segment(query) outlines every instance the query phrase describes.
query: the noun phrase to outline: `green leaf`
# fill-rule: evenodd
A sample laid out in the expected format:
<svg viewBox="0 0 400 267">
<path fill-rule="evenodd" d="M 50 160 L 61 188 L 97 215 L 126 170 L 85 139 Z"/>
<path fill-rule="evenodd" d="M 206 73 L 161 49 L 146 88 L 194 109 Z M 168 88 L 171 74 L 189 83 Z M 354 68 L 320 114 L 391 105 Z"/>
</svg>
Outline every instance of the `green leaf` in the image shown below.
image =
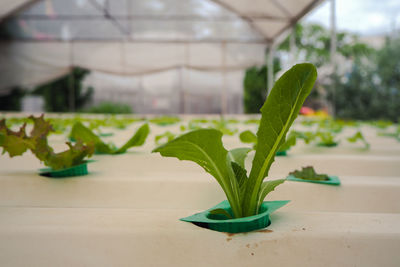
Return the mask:
<svg viewBox="0 0 400 267">
<path fill-rule="evenodd" d="M 271 192 L 279 185 L 285 182 L 285 179 L 277 179 L 279 180 L 266 181 L 262 183 L 258 197 L 258 206 L 260 206 L 264 200 L 267 195 Z"/>
<path fill-rule="evenodd" d="M 364 143 L 365 147 L 365 149 L 369 149 L 370 145 L 366 140 L 361 131 L 357 131 L 353 136 L 347 138 L 347 139 L 350 143 L 354 143 L 358 141 L 359 140 Z"/>
<path fill-rule="evenodd" d="M 241 142 L 245 143 L 249 143 L 256 144 L 257 142 L 257 137 L 254 133 L 249 130 L 247 130 L 240 133 L 239 137 L 241 141 Z"/>
<path fill-rule="evenodd" d="M 164 116 L 160 116 L 162 117 L 156 117 L 149 120 L 150 122 L 158 125 L 161 126 L 173 125 L 174 124 L 180 122 L 180 118 L 176 117 Z"/>
<path fill-rule="evenodd" d="M 227 121 L 225 119 L 221 118 L 220 120 L 212 120 L 211 123 L 211 127 L 220 131 L 225 135 L 234 135 L 237 131 L 237 129 L 231 129 L 228 125 Z"/>
<path fill-rule="evenodd" d="M 143 145 L 149 133 L 149 128 L 148 124 L 145 124 L 139 128 L 136 132 L 133 137 L 131 137 L 119 150 L 113 145 L 104 143 L 98 136 L 80 122 L 76 122 L 72 128 L 70 135 L 70 138 L 77 140 L 81 140 L 85 143 L 89 144 L 90 143 L 94 143 L 96 153 L 101 154 L 118 154 L 126 152 L 130 147 L 139 146 Z"/>
<path fill-rule="evenodd" d="M 319 144 L 325 146 L 332 146 L 337 145 L 338 142 L 335 139 L 336 136 L 330 132 L 327 132 L 319 131 L 315 134 L 320 140 Z"/>
<path fill-rule="evenodd" d="M 70 138 L 72 138 L 76 140 L 80 139 L 81 140 L 85 143 L 94 143 L 95 147 L 95 151 L 96 153 L 105 154 L 113 154 L 114 150 L 108 145 L 104 143 L 101 139 L 88 128 L 78 121 L 74 124 L 70 133 Z"/>
<path fill-rule="evenodd" d="M 245 168 L 245 160 L 247 156 L 248 152 L 252 151 L 251 150 L 250 148 L 235 148 L 237 149 L 233 149 L 228 152 L 228 155 L 230 159 L 230 161 L 235 162 L 243 168 Z"/>
<path fill-rule="evenodd" d="M 133 137 L 132 137 L 119 149 L 115 152 L 117 154 L 126 152 L 129 148 L 138 146 L 142 146 L 145 142 L 150 130 L 149 127 L 150 126 L 146 123 L 147 124 L 142 125 L 136 132 Z"/>
<path fill-rule="evenodd" d="M 158 135 L 155 136 L 155 142 L 158 146 L 159 145 L 162 143 L 161 140 L 166 139 L 167 139 L 167 143 L 168 142 L 174 139 L 175 138 L 175 134 L 171 133 L 173 132 L 167 131 L 162 134 Z M 181 127 L 183 126 L 182 124 Z"/>
<path fill-rule="evenodd" d="M 187 160 L 195 162 L 214 177 L 223 189 L 234 213 L 235 217 L 241 217 L 241 213 L 239 195 L 239 188 L 235 177 L 232 177 L 233 172 L 231 168 L 227 163 L 227 156 L 228 151 L 222 146 L 222 134 L 220 131 L 213 129 L 200 129 L 185 134 L 169 142 L 154 149 L 153 152 L 159 152 L 162 156 L 169 157 L 175 157 L 181 160 Z"/>
<path fill-rule="evenodd" d="M 84 162 L 84 158 L 87 156 L 91 156 L 94 152 L 94 145 L 83 145 L 82 141 L 78 141 L 75 145 L 70 144 L 72 143 L 67 142 L 69 149 L 59 153 L 54 153 L 53 149 L 47 146 L 47 152 L 43 158 L 44 164 L 50 167 L 55 170 L 63 169 L 69 167 L 78 165 Z M 42 148 L 37 147 L 33 151 L 38 158 L 38 153 L 43 153 Z"/>
<path fill-rule="evenodd" d="M 275 84 L 261 110 L 262 116 L 257 134 L 257 147 L 248 181 L 246 184 L 246 190 L 243 202 L 243 215 L 246 216 L 257 214 L 259 206 L 258 200 L 260 188 L 264 179 L 268 174 L 270 167 L 281 144 L 284 142 L 286 134 L 299 112 L 301 107 L 314 85 L 317 75 L 315 67 L 311 64 L 306 63 L 296 65 L 286 72 L 281 77 Z"/>
<path fill-rule="evenodd" d="M 245 183 L 248 178 L 247 179 L 247 174 L 245 169 L 235 162 L 231 162 L 232 169 L 234 173 L 236 179 L 239 186 L 239 188 L 243 188 L 242 187 Z"/>
<path fill-rule="evenodd" d="M 297 138 L 303 139 L 306 144 L 308 144 L 314 140 L 315 140 L 316 136 L 316 134 L 310 131 L 303 132 L 297 131 L 293 131 L 291 132 L 297 136 Z"/>
<path fill-rule="evenodd" d="M 301 171 L 297 170 L 294 171 L 289 173 L 289 174 L 294 176 L 294 177 L 307 180 L 324 181 L 329 180 L 329 176 L 325 174 L 317 174 L 312 166 L 308 166 L 306 167 L 302 167 L 302 169 Z"/>
<path fill-rule="evenodd" d="M 12 157 L 21 155 L 26 152 L 28 148 L 32 146 L 32 142 L 27 138 L 25 129 L 27 124 L 25 122 L 18 132 L 13 131 L 6 127 L 6 119 L 0 120 L 0 144 L 3 148 L 2 154 L 8 152 L 9 156 Z"/>
</svg>

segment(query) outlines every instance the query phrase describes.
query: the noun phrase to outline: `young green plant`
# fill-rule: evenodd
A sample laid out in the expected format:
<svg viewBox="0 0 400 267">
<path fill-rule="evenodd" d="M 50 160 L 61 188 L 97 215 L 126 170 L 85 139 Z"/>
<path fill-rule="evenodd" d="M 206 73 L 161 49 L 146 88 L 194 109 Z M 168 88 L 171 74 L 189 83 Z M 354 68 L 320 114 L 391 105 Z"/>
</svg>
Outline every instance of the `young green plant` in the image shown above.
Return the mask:
<svg viewBox="0 0 400 267">
<path fill-rule="evenodd" d="M 4 119 L 0 121 L 0 147 L 3 147 L 3 155 L 6 151 L 10 157 L 19 156 L 23 155 L 28 149 L 41 161 L 47 166 L 52 168 L 54 170 L 58 170 L 74 166 L 79 165 L 85 162 L 84 157 L 93 155 L 94 149 L 94 143 L 89 143 L 85 145 L 79 138 L 76 144 L 72 145 L 71 143 L 67 142 L 69 149 L 59 153 L 55 153 L 52 147 L 49 146 L 47 138 L 50 133 L 54 131 L 49 121 L 45 121 L 43 115 L 37 118 L 30 115 L 29 119 L 33 121 L 33 128 L 29 135 L 25 132 L 26 124 L 21 127 L 18 132 L 14 131 L 6 127 L 6 120 Z"/>
<path fill-rule="evenodd" d="M 215 129 L 200 129 L 185 134 L 153 150 L 166 157 L 175 157 L 181 160 L 189 160 L 197 163 L 215 178 L 224 191 L 235 218 L 251 216 L 257 214 L 264 199 L 277 186 L 285 181 L 284 179 L 264 181 L 274 160 L 276 152 L 285 141 L 286 134 L 297 116 L 302 105 L 314 85 L 317 75 L 316 68 L 311 64 L 306 63 L 296 65 L 286 72 L 275 84 L 261 110 L 262 115 L 257 135 L 257 146 L 250 173 L 248 176 L 244 164 L 247 153 L 252 149 L 246 148 L 239 148 L 228 151 L 222 145 L 222 133 Z"/>
<path fill-rule="evenodd" d="M 95 146 L 95 152 L 98 154 L 121 154 L 126 152 L 129 148 L 143 145 L 149 133 L 149 127 L 147 123 L 142 125 L 135 133 L 123 146 L 118 149 L 113 145 L 107 144 L 102 141 L 99 136 L 98 136 L 80 122 L 76 122 L 72 128 L 70 135 L 70 139 L 79 139 L 86 143 L 93 143 Z"/>
</svg>

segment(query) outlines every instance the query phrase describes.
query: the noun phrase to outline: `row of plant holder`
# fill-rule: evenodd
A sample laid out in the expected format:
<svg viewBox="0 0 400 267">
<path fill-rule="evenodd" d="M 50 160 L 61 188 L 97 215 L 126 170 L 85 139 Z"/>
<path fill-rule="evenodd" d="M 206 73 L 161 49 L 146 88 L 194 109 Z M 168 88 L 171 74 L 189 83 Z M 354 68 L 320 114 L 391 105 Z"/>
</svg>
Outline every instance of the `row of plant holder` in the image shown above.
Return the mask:
<svg viewBox="0 0 400 267">
<path fill-rule="evenodd" d="M 205 211 L 181 219 L 182 221 L 189 222 L 201 227 L 221 232 L 235 233 L 248 232 L 268 227 L 271 223 L 269 215 L 276 210 L 287 204 L 290 200 L 276 201 L 265 201 L 263 202 L 257 215 L 239 218 L 234 218 L 228 201 L 226 200 Z M 119 149 L 112 148 L 103 143 L 99 138 L 81 123 L 77 123 L 73 128 L 70 137 L 70 141 L 76 141 L 76 138 L 82 137 L 87 142 L 94 142 L 96 150 L 96 154 L 119 154 L 127 151 L 117 152 Z M 296 171 L 291 174 L 284 180 L 291 181 L 317 183 L 328 185 L 340 185 L 340 180 L 335 176 L 317 175 L 312 167 L 306 167 L 301 171 Z M 88 164 L 96 161 L 88 159 L 83 161 L 79 164 L 71 167 L 58 169 L 48 168 L 39 169 L 39 175 L 52 178 L 64 178 L 88 175 Z M 134 143 L 142 146 L 148 134 L 148 128 L 142 126 L 127 143 L 131 142 L 132 139 L 140 141 Z M 41 125 L 46 125 L 43 118 L 44 117 L 32 118 Z M 277 151 L 275 156 L 287 156 L 286 151 Z M 223 214 L 213 214 L 214 210 L 224 210 Z M 21 131 L 13 134 L 24 136 Z M 299 173 L 300 178 L 296 177 L 296 173 Z"/>
<path fill-rule="evenodd" d="M 189 222 L 200 227 L 220 232 L 233 233 L 240 233 L 249 232 L 262 229 L 268 227 L 271 223 L 270 214 L 287 204 L 291 200 L 267 201 L 263 202 L 257 215 L 240 218 L 233 218 L 232 211 L 228 201 L 224 200 L 215 206 L 202 212 L 180 219 L 182 221 Z M 94 160 L 87 160 L 85 163 L 72 167 L 59 170 L 53 170 L 50 168 L 44 168 L 39 170 L 40 175 L 53 178 L 63 178 L 81 176 L 89 174 L 87 164 L 96 161 Z M 291 174 L 286 177 L 286 181 L 317 183 L 317 184 L 338 186 L 341 184 L 340 179 L 336 176 L 330 175 L 325 179 L 314 180 L 305 178 L 298 178 Z M 215 210 L 221 210 L 221 209 L 225 211 L 225 215 L 217 214 L 212 213 Z M 315 170 L 311 167 L 304 167 L 302 173 L 306 169 L 311 168 L 313 172 Z"/>
</svg>

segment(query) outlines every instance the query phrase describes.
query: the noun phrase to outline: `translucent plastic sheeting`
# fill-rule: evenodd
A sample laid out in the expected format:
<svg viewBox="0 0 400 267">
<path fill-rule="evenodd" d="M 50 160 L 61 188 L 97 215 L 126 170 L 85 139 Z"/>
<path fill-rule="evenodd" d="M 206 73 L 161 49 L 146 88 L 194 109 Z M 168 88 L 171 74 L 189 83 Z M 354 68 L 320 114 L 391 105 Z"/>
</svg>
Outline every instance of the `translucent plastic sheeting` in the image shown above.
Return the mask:
<svg viewBox="0 0 400 267">
<path fill-rule="evenodd" d="M 240 70 L 223 73 L 219 71 L 209 71 L 180 68 L 145 75 L 125 76 L 95 72 L 90 73 L 85 80 L 85 86 L 91 86 L 94 88 L 93 103 L 99 103 L 103 101 L 114 101 L 131 105 L 135 112 L 142 113 L 150 112 L 161 113 L 165 111 L 172 113 L 186 112 L 187 113 L 203 113 L 212 110 L 216 112 L 221 112 L 221 98 L 225 91 L 227 99 L 227 111 L 230 113 L 241 113 L 243 108 L 242 99 L 242 84 L 244 72 Z"/>
<path fill-rule="evenodd" d="M 213 71 L 220 74 L 225 73 L 222 80 L 223 88 L 227 86 L 226 72 L 243 70 L 247 67 L 264 63 L 266 46 L 276 41 L 282 33 L 323 0 L 255 0 L 251 1 L 239 0 L 52 0 L 23 1 L 17 0 L 4 0 L 0 9 L 7 17 L 0 25 L 0 38 L 4 40 L 0 45 L 0 58 L 2 62 L 0 77 L 0 90 L 4 91 L 16 86 L 31 87 L 50 81 L 66 73 L 73 66 L 82 67 L 94 71 L 124 76 L 146 75 L 173 70 L 184 69 L 202 71 Z M 11 6 L 19 7 L 18 12 L 9 13 L 16 10 Z"/>
<path fill-rule="evenodd" d="M 16 86 L 28 87 L 43 83 L 52 80 L 69 72 L 70 67 L 69 52 L 69 45 L 60 43 L 0 43 L 0 57 L 2 64 L 0 64 L 0 89 L 7 89 Z"/>
<path fill-rule="evenodd" d="M 61 42 L 51 43 L 14 42 L 0 44 L 0 57 L 2 61 L 0 77 L 0 90 L 4 90 L 14 86 L 34 86 L 56 78 L 67 72 L 71 66 L 77 66 L 96 71 L 113 74 L 126 75 L 143 75 L 182 67 L 190 69 L 224 71 L 242 70 L 249 66 L 263 64 L 265 45 L 261 44 L 225 44 L 211 43 L 207 44 L 199 43 L 188 44 L 170 43 L 141 43 L 119 42 L 87 42 L 65 43 Z"/>
</svg>

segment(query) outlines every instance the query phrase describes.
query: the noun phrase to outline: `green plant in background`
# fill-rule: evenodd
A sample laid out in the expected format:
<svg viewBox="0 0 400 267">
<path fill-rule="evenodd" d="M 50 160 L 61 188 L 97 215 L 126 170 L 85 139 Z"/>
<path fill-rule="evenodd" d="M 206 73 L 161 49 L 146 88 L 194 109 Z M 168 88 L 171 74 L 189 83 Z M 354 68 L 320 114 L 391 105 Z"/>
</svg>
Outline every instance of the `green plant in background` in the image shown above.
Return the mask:
<svg viewBox="0 0 400 267">
<path fill-rule="evenodd" d="M 298 64 L 285 73 L 275 84 L 261 109 L 262 116 L 257 134 L 257 146 L 249 177 L 244 165 L 244 160 L 250 149 L 246 148 L 239 148 L 228 151 L 222 145 L 222 133 L 214 129 L 200 129 L 185 134 L 153 150 L 166 157 L 175 157 L 181 160 L 189 160 L 197 163 L 215 178 L 225 193 L 235 218 L 245 217 L 257 214 L 264 199 L 277 186 L 285 181 L 284 179 L 263 182 L 269 171 L 270 167 L 281 144 L 285 142 L 286 135 L 290 127 L 297 116 L 302 105 L 314 85 L 317 76 L 315 67 L 311 64 Z"/>
<path fill-rule="evenodd" d="M 314 132 L 310 131 L 300 132 L 302 131 L 292 131 L 296 136 L 298 138 L 304 140 L 304 141 L 306 144 L 310 144 L 311 142 L 315 140 L 316 136 L 316 134 Z"/>
<path fill-rule="evenodd" d="M 284 152 L 288 151 L 291 147 L 296 145 L 297 134 L 294 132 L 290 132 L 287 136 L 285 142 L 281 144 L 277 152 L 277 155 L 283 155 Z M 256 149 L 257 141 L 257 136 L 251 131 L 250 130 L 246 130 L 246 131 L 241 132 L 239 136 L 240 141 L 244 143 L 248 143 L 253 144 L 253 149 L 255 150 Z"/>
<path fill-rule="evenodd" d="M 162 134 L 158 135 L 155 136 L 155 140 L 154 138 L 156 144 L 159 145 L 163 143 L 166 143 L 162 141 L 166 140 L 166 142 L 172 141 L 176 136 L 176 135 L 169 131 L 167 131 Z"/>
<path fill-rule="evenodd" d="M 239 136 L 240 141 L 244 143 L 253 144 L 253 149 L 256 149 L 257 140 L 257 136 L 252 131 L 248 130 L 241 132 Z"/>
<path fill-rule="evenodd" d="M 337 75 L 333 75 L 331 85 L 327 86 L 329 94 L 329 98 L 333 103 L 338 117 L 365 120 L 389 120 L 395 122 L 399 121 L 400 99 L 400 70 L 399 66 L 400 58 L 400 38 L 388 39 L 383 48 L 376 51 L 369 56 L 370 60 L 368 61 L 355 57 L 352 69 L 344 77 Z"/>
<path fill-rule="evenodd" d="M 26 123 L 21 127 L 18 132 L 13 131 L 6 126 L 6 120 L 4 119 L 0 121 L 0 147 L 3 147 L 3 155 L 6 151 L 10 157 L 19 156 L 25 153 L 28 149 L 41 161 L 47 166 L 52 168 L 54 170 L 58 170 L 67 168 L 85 163 L 85 157 L 90 157 L 94 151 L 94 147 L 93 143 L 87 143 L 85 146 L 80 139 L 77 139 L 77 143 L 73 146 L 71 143 L 67 142 L 69 149 L 59 153 L 55 153 L 52 147 L 49 146 L 47 138 L 49 133 L 53 131 L 51 124 L 47 121 L 45 121 L 43 116 L 37 118 L 30 115 L 29 119 L 33 121 L 33 129 L 28 136 L 25 129 L 26 127 Z"/>
<path fill-rule="evenodd" d="M 287 136 L 285 141 L 280 147 L 278 151 L 278 155 L 279 153 L 280 152 L 284 152 L 288 151 L 291 147 L 295 146 L 297 141 L 297 136 L 294 132 L 290 132 Z"/>
<path fill-rule="evenodd" d="M 152 123 L 156 124 L 160 126 L 166 126 L 175 124 L 181 121 L 182 120 L 178 117 L 172 116 L 159 116 L 161 117 L 156 117 L 149 120 Z"/>
<path fill-rule="evenodd" d="M 211 123 L 210 127 L 216 129 L 220 131 L 225 135 L 234 135 L 238 130 L 235 128 L 229 127 L 228 123 L 225 119 L 221 117 L 219 120 L 212 120 Z"/>
<path fill-rule="evenodd" d="M 299 60 L 304 60 L 313 63 L 315 66 L 320 67 L 330 63 L 330 54 L 331 34 L 329 29 L 317 24 L 306 24 L 296 24 L 294 32 L 296 51 L 295 57 Z M 336 37 L 337 53 L 347 59 L 350 59 L 356 57 L 358 58 L 370 55 L 374 50 L 365 43 L 360 42 L 359 38 L 357 35 L 346 32 L 342 32 L 338 31 Z M 290 52 L 290 40 L 291 36 L 290 35 L 278 46 L 278 51 Z"/>
<path fill-rule="evenodd" d="M 260 120 L 258 119 L 247 119 L 249 120 L 245 120 L 244 123 L 245 124 L 257 124 L 257 126 L 260 122 Z"/>
<path fill-rule="evenodd" d="M 95 153 L 100 154 L 118 154 L 125 153 L 129 148 L 134 147 L 141 146 L 144 144 L 147 137 L 149 133 L 149 127 L 147 123 L 141 126 L 136 132 L 123 146 L 118 149 L 112 144 L 107 144 L 102 141 L 99 137 L 88 128 L 84 126 L 81 122 L 76 122 L 72 128 L 69 138 L 73 140 L 81 140 L 86 143 L 93 143 L 95 147 Z"/>
<path fill-rule="evenodd" d="M 396 129 L 394 130 L 396 131 L 388 131 L 382 132 L 384 131 L 378 132 L 378 136 L 382 136 L 394 138 L 398 141 L 400 142 L 400 125 L 398 125 Z"/>
<path fill-rule="evenodd" d="M 365 149 L 369 149 L 370 148 L 370 144 L 367 141 L 363 135 L 361 131 L 357 131 L 353 136 L 347 138 L 347 141 L 351 142 L 349 143 L 354 143 L 358 141 L 359 140 L 365 145 Z"/>
<path fill-rule="evenodd" d="M 88 113 L 92 113 L 111 114 L 129 114 L 133 113 L 133 112 L 132 108 L 128 105 L 127 104 L 106 101 L 99 103 L 99 104 L 82 110 L 83 112 Z"/>
<path fill-rule="evenodd" d="M 385 120 L 379 120 L 375 121 L 369 122 L 371 123 L 369 124 L 377 128 L 381 129 L 385 129 L 393 125 L 393 122 Z"/>
<path fill-rule="evenodd" d="M 36 87 L 33 92 L 34 95 L 40 95 L 44 97 L 45 103 L 45 110 L 49 112 L 66 112 L 70 111 L 70 91 L 72 87 L 74 90 L 74 106 L 76 110 L 80 110 L 85 104 L 89 102 L 93 93 L 93 88 L 83 88 L 83 81 L 86 75 L 90 74 L 90 71 L 80 68 L 74 67 L 70 73 L 49 83 Z"/>
<path fill-rule="evenodd" d="M 317 144 L 318 146 L 331 147 L 337 146 L 338 142 L 339 141 L 335 140 L 336 136 L 334 133 L 325 131 L 317 131 L 315 134 L 316 138 L 320 141 Z"/>
<path fill-rule="evenodd" d="M 252 67 L 246 70 L 243 84 L 244 88 L 244 93 L 243 97 L 244 105 L 244 113 L 259 113 L 260 109 L 264 103 L 266 98 L 266 88 L 268 83 L 267 78 L 267 73 L 268 69 L 265 65 L 259 68 L 257 67 Z M 281 69 L 279 60 L 275 59 L 274 62 L 274 75 Z"/>
<path fill-rule="evenodd" d="M 296 170 L 292 172 L 289 173 L 289 175 L 291 175 L 297 178 L 301 179 L 319 181 L 324 181 L 329 180 L 329 176 L 326 174 L 319 174 L 315 172 L 314 167 L 310 166 L 306 166 L 308 167 L 302 167 L 302 170 Z"/>
</svg>

